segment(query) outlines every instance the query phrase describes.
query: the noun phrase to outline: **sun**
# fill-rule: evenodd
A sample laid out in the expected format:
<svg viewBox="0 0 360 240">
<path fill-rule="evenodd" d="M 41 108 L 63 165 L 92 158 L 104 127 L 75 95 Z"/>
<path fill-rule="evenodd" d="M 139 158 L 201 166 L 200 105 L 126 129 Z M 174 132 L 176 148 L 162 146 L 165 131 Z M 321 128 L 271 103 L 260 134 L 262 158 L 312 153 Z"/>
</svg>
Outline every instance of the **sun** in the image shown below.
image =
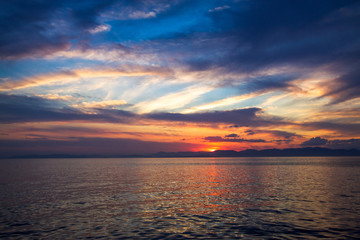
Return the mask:
<svg viewBox="0 0 360 240">
<path fill-rule="evenodd" d="M 211 148 L 207 150 L 210 152 L 214 152 L 218 149 L 216 148 Z"/>
</svg>

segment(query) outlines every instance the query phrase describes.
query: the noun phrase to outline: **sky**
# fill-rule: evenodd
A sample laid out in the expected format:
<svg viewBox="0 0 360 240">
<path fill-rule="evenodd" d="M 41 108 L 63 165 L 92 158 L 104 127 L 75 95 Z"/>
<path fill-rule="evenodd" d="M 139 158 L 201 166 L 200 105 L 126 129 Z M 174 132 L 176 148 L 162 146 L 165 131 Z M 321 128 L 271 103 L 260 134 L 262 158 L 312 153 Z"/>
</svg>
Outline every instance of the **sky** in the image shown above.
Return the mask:
<svg viewBox="0 0 360 240">
<path fill-rule="evenodd" d="M 311 1 L 307 0 L 136 0 L 87 0 L 81 1 L 59 0 L 14 0 L 0 2 L 0 155 L 5 156 L 36 154 L 88 154 L 101 155 L 154 153 L 159 152 L 232 150 L 313 147 L 342 148 L 360 148 L 360 1 L 344 0 Z"/>
</svg>

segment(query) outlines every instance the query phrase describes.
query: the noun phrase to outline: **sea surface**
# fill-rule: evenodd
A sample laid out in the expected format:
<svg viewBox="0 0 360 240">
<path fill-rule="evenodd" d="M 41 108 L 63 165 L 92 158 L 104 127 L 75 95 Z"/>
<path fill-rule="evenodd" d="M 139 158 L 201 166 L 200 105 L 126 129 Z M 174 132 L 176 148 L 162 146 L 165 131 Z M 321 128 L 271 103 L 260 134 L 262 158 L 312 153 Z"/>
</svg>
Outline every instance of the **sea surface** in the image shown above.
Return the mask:
<svg viewBox="0 0 360 240">
<path fill-rule="evenodd" d="M 7 239 L 206 239 L 360 239 L 360 157 L 273 157 L 271 158 L 180 158 L 58 159 L 0 159 L 0 239 Z"/>
</svg>

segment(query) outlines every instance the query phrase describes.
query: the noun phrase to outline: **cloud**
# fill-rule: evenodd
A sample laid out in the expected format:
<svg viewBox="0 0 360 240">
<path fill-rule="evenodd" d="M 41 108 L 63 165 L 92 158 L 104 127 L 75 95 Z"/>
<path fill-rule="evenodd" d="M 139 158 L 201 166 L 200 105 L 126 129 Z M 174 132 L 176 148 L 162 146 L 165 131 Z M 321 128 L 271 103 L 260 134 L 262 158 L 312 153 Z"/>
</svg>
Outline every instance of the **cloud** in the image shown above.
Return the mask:
<svg viewBox="0 0 360 240">
<path fill-rule="evenodd" d="M 356 65 L 360 64 L 360 60 L 354 65 L 354 69 L 341 75 L 341 76 L 333 80 L 332 84 L 330 83 L 328 88 L 327 86 L 327 93 L 323 96 L 328 96 L 332 98 L 333 99 L 331 103 L 334 104 L 360 97 L 360 70 L 356 67 L 355 66 Z"/>
<path fill-rule="evenodd" d="M 256 130 L 248 129 L 243 132 L 247 134 L 245 135 L 252 135 L 264 133 L 270 134 L 274 136 L 286 139 L 291 139 L 295 137 L 303 137 L 295 133 L 285 131 L 273 130 Z"/>
<path fill-rule="evenodd" d="M 114 0 L 94 1 L 89 1 L 85 4 L 68 0 L 60 1 L 32 1 L 20 0 L 18 1 L 0 1 L 0 8 L 4 14 L 0 15 L 0 32 L 2 33 L 0 39 L 0 59 L 17 59 L 35 55 L 42 56 L 55 52 L 65 50 L 71 47 L 71 41 L 81 40 L 90 30 L 100 26 L 97 19 L 100 12 L 113 4 Z"/>
<path fill-rule="evenodd" d="M 139 11 L 135 11 L 129 14 L 129 16 L 130 19 L 143 19 L 156 17 L 156 13 L 153 11 L 147 12 Z"/>
<path fill-rule="evenodd" d="M 99 25 L 94 28 L 89 30 L 90 33 L 94 34 L 102 32 L 107 32 L 111 30 L 111 26 L 107 24 L 101 24 L 103 25 Z"/>
<path fill-rule="evenodd" d="M 103 108 L 115 108 L 119 106 L 122 106 L 127 104 L 127 102 L 123 100 L 105 100 L 107 101 L 89 102 L 84 102 L 80 104 L 74 105 L 74 107 L 94 108 L 98 108 L 102 109 Z"/>
<path fill-rule="evenodd" d="M 88 78 L 96 78 L 100 77 L 104 78 L 108 78 L 125 77 L 123 76 L 132 77 L 140 76 L 155 75 L 162 76 L 172 74 L 171 70 L 167 68 L 157 67 L 150 67 L 135 65 L 122 65 L 117 67 L 105 67 L 83 68 L 71 70 L 65 70 L 54 73 L 43 74 L 25 78 L 17 80 L 7 80 L 3 81 L 0 85 L 0 91 L 6 91 L 25 88 L 53 84 L 62 84 L 77 81 Z"/>
<path fill-rule="evenodd" d="M 162 112 L 143 114 L 139 114 L 128 111 L 111 108 L 113 106 L 125 103 L 121 100 L 107 101 L 88 103 L 88 107 L 93 107 L 93 111 L 90 113 L 85 112 L 78 108 L 69 107 L 65 101 L 43 98 L 34 96 L 14 95 L 0 94 L 0 122 L 4 123 L 21 122 L 48 121 L 69 121 L 78 120 L 100 122 L 129 122 L 142 120 L 159 120 L 177 122 L 204 123 L 207 124 L 236 124 L 240 126 L 265 126 L 287 124 L 280 119 L 268 116 L 262 114 L 262 109 L 258 108 L 248 108 L 232 110 L 197 113 L 192 113 L 186 114 Z"/>
<path fill-rule="evenodd" d="M 58 125 L 55 123 L 53 124 L 48 124 L 39 126 L 29 127 L 25 126 L 23 127 L 17 127 L 17 131 L 22 132 L 31 133 L 29 135 L 34 136 L 33 132 L 34 133 L 43 134 L 38 136 L 47 136 L 48 139 L 56 139 L 57 137 L 61 139 L 66 139 L 70 136 L 73 137 L 78 136 L 82 136 L 82 137 L 94 135 L 102 136 L 117 135 L 122 134 L 136 136 L 141 136 L 141 134 L 121 131 L 117 131 L 113 129 L 103 128 L 98 128 L 93 126 L 89 127 L 83 127 L 86 126 L 82 124 L 76 125 Z"/>
<path fill-rule="evenodd" d="M 225 5 L 223 6 L 217 7 L 213 9 L 210 9 L 209 12 L 224 11 L 222 10 L 228 9 L 231 7 L 227 5 Z"/>
<path fill-rule="evenodd" d="M 2 157 L 7 156 L 32 155 L 31 154 L 39 155 L 39 153 L 44 155 L 49 154 L 63 154 L 86 155 L 102 155 L 106 156 L 126 154 L 143 154 L 154 153 L 162 151 L 174 152 L 183 151 L 190 151 L 194 149 L 199 148 L 202 144 L 190 144 L 182 142 L 165 142 L 145 141 L 123 138 L 81 138 L 72 138 L 65 140 L 55 140 L 39 138 L 23 140 L 0 140 L 0 154 Z"/>
<path fill-rule="evenodd" d="M 358 1 L 331 1 L 326 4 L 308 1 L 297 1 L 291 4 L 281 0 L 271 3 L 261 0 L 233 2 L 229 5 L 216 6 L 214 2 L 162 1 L 90 1 L 84 4 L 68 0 L 60 1 L 20 1 L 1 1 L 0 7 L 5 12 L 0 19 L 0 29 L 3 34 L 0 38 L 0 59 L 14 59 L 38 56 L 93 59 L 101 61 L 121 61 L 126 54 L 126 60 L 141 61 L 146 57 L 147 63 L 152 62 L 165 66 L 178 67 L 192 71 L 216 70 L 219 74 L 240 73 L 249 75 L 247 80 L 234 78 L 221 80 L 223 84 L 234 83 L 240 90 L 253 91 L 271 91 L 276 90 L 297 91 L 297 87 L 292 81 L 302 79 L 309 72 L 314 72 L 327 67 L 326 71 L 334 76 L 325 94 L 319 96 L 332 98 L 334 104 L 358 97 L 358 55 L 360 47 L 358 40 L 360 31 L 358 10 L 360 5 Z M 130 43 L 127 51 L 113 48 L 114 39 Z M 111 30 L 116 33 L 99 39 L 99 33 Z M 279 73 L 265 73 L 270 69 L 287 69 Z M 102 51 L 97 44 L 100 40 L 107 49 Z M 136 43 L 131 35 L 144 40 Z M 130 53 L 130 50 L 138 49 L 137 53 Z M 191 16 L 192 21 L 183 21 Z"/>
<path fill-rule="evenodd" d="M 245 133 L 248 135 L 254 135 L 255 133 L 255 131 L 248 129 L 250 130 L 246 130 Z M 238 127 L 240 126 L 235 126 Z M 232 127 L 234 127 L 233 125 Z"/>
<path fill-rule="evenodd" d="M 304 130 L 308 129 L 313 130 L 323 129 L 350 136 L 357 136 L 360 128 L 359 124 L 323 122 L 315 122 L 299 123 L 288 121 L 284 119 L 265 114 L 262 108 L 247 108 L 231 110 L 190 113 L 186 114 L 180 113 L 158 112 L 140 114 L 125 110 L 118 109 L 118 107 L 123 107 L 127 110 L 128 106 L 123 100 L 114 100 L 91 102 L 69 106 L 70 102 L 68 97 L 50 96 L 38 97 L 40 96 L 31 96 L 0 94 L 0 123 L 7 123 L 34 122 L 59 121 L 75 121 L 98 122 L 121 123 L 135 123 L 141 121 L 156 121 L 203 124 L 228 124 L 231 128 L 248 127 L 269 127 L 290 126 Z M 248 135 L 261 134 L 268 134 L 282 139 L 289 140 L 302 137 L 301 135 L 291 132 L 275 130 L 249 129 L 244 132 Z"/>
<path fill-rule="evenodd" d="M 132 108 L 139 113 L 147 113 L 155 111 L 165 111 L 177 109 L 185 106 L 193 101 L 200 96 L 212 90 L 214 88 L 210 86 L 192 86 L 180 91 L 170 93 L 160 97 L 153 100 L 149 100 L 135 104 Z"/>
<path fill-rule="evenodd" d="M 360 17 L 360 2 L 356 0 L 330 0 L 325 2 L 276 0 L 271 2 L 264 0 L 240 1 L 176 1 L 160 0 L 156 1 L 110 0 L 97 1 L 45 0 L 16 0 L 12 1 L 0 1 L 0 61 L 4 64 L 1 68 L 0 91 L 8 94 L 0 94 L 0 123 L 15 123 L 55 121 L 88 123 L 99 122 L 136 124 L 137 130 L 145 124 L 161 126 L 193 125 L 223 128 L 236 132 L 219 138 L 223 141 L 246 141 L 241 138 L 259 138 L 272 142 L 315 144 L 322 146 L 356 145 L 360 131 L 358 102 L 360 95 L 359 89 Z M 311 136 L 331 136 L 344 139 L 331 140 L 323 138 L 304 141 L 300 134 Z M 77 98 L 76 93 L 86 95 L 90 97 Z M 272 114 L 278 114 L 284 117 L 276 117 Z"/>
<path fill-rule="evenodd" d="M 315 137 L 310 139 L 306 141 L 305 141 L 300 145 L 304 146 L 322 146 L 326 144 L 327 144 L 328 140 L 320 137 Z"/>
<path fill-rule="evenodd" d="M 252 91 L 261 91 L 280 90 L 284 90 L 293 88 L 297 88 L 290 83 L 290 82 L 296 79 L 299 76 L 287 76 L 287 75 L 283 73 L 283 74 L 261 75 L 257 77 L 253 77 L 245 80 L 246 82 L 245 86 L 240 85 L 239 87 L 244 87 L 249 90 Z"/>
<path fill-rule="evenodd" d="M 360 149 L 360 139 L 338 139 L 330 140 L 323 138 L 319 137 L 315 137 L 301 143 L 301 146 L 320 146 L 337 149 L 349 149 L 353 148 Z"/>
<path fill-rule="evenodd" d="M 231 97 L 223 98 L 223 99 L 208 103 L 197 106 L 192 107 L 187 109 L 182 112 L 184 113 L 190 113 L 203 111 L 213 109 L 219 108 L 235 104 L 248 100 L 254 97 L 260 96 L 262 94 L 256 93 L 249 93 L 251 94 L 247 94 Z"/>
<path fill-rule="evenodd" d="M 231 138 L 226 138 L 228 137 L 223 138 L 219 136 L 208 136 L 203 139 L 209 142 L 250 142 L 257 143 L 261 142 L 262 143 L 266 142 L 266 140 L 260 139 L 249 139 Z"/>
<path fill-rule="evenodd" d="M 243 108 L 245 109 L 240 109 L 221 111 L 217 111 L 198 113 L 180 114 L 182 113 L 152 113 L 143 115 L 150 119 L 172 121 L 184 122 L 203 123 L 219 123 L 236 124 L 240 126 L 262 126 L 274 124 L 282 124 L 282 119 L 265 119 L 258 115 L 263 111 L 259 108 Z"/>
<path fill-rule="evenodd" d="M 236 73 L 249 74 L 247 85 L 241 85 L 245 79 L 225 79 L 223 84 L 238 83 L 240 89 L 245 89 L 249 91 L 274 90 L 301 91 L 292 81 L 305 79 L 311 72 L 325 72 L 333 77 L 326 82 L 332 82 L 326 94 L 318 96 L 331 97 L 335 103 L 359 97 L 358 76 L 357 67 L 359 63 L 358 57 L 360 49 L 359 39 L 360 35 L 360 26 L 355 23 L 360 21 L 360 14 L 357 14 L 360 5 L 359 1 L 332 1 L 325 3 L 306 1 L 297 1 L 293 3 L 281 0 L 273 2 L 254 0 L 235 3 L 226 11 L 219 11 L 207 15 L 209 26 L 213 31 L 204 31 L 200 34 L 193 31 L 187 32 L 172 38 L 153 40 L 162 56 L 168 60 L 174 59 L 187 67 L 189 71 L 197 71 L 216 70 L 222 74 Z M 273 73 L 266 73 L 270 69 L 283 69 L 283 72 Z M 195 20 L 202 21 L 200 17 Z"/>
<path fill-rule="evenodd" d="M 84 47 L 82 46 L 64 50 L 65 51 L 60 51 L 49 54 L 44 57 L 48 60 L 59 59 L 79 59 L 99 61 L 106 62 L 127 62 L 138 63 L 140 58 L 149 61 L 149 55 L 139 53 L 135 48 L 127 47 L 121 44 L 114 43 L 104 45 L 104 44 L 93 46 L 88 46 Z"/>
<path fill-rule="evenodd" d="M 151 18 L 155 18 L 157 15 L 162 13 L 172 7 L 171 4 L 175 5 L 178 3 L 175 1 L 170 4 L 168 1 L 130 1 L 124 0 L 126 1 L 119 1 L 115 3 L 112 7 L 104 11 L 102 15 L 105 19 L 114 20 L 120 20 L 124 21 L 129 20 L 138 20 Z"/>
<path fill-rule="evenodd" d="M 89 114 L 68 106 L 62 101 L 40 98 L 42 97 L 30 96 L 0 94 L 0 122 L 3 123 L 37 122 L 56 121 L 75 121 L 77 120 L 99 122 L 129 122 L 134 115 L 134 114 L 125 111 L 117 110 L 115 116 L 113 113 L 109 113 L 102 109 L 99 114 Z"/>
<path fill-rule="evenodd" d="M 236 138 L 241 137 L 237 134 L 233 133 L 228 135 L 224 136 L 227 138 Z"/>
<path fill-rule="evenodd" d="M 353 135 L 359 135 L 360 133 L 360 124 L 355 122 L 356 123 L 336 122 L 325 121 L 321 121 L 317 122 L 304 122 L 297 125 L 306 129 L 310 129 L 315 130 L 324 129 L 352 136 Z"/>
<path fill-rule="evenodd" d="M 38 94 L 35 96 L 45 99 L 55 100 L 59 100 L 68 101 L 75 100 L 75 97 L 70 95 L 66 95 L 52 94 Z"/>
</svg>

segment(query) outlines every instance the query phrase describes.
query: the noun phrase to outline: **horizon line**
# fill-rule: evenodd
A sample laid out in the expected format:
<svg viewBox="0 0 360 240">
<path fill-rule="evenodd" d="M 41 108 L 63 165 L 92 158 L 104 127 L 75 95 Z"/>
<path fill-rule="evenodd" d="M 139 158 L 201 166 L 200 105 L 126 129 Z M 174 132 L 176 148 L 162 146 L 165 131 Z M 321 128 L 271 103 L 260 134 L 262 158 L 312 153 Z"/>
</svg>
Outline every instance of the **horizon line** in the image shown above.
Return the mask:
<svg viewBox="0 0 360 240">
<path fill-rule="evenodd" d="M 190 151 L 168 152 L 161 151 L 156 153 L 140 154 L 123 154 L 101 155 L 89 154 L 91 155 L 81 154 L 60 153 L 38 154 L 17 155 L 9 156 L 0 156 L 0 159 L 8 159 L 31 158 L 154 158 L 179 157 L 183 158 L 194 157 L 298 157 L 305 156 L 309 157 L 334 156 L 360 156 L 360 149 L 353 148 L 351 149 L 334 149 L 319 147 L 305 147 L 301 148 L 288 148 L 280 149 L 276 148 L 259 150 L 255 149 L 247 149 L 239 151 L 233 150 L 221 150 L 221 149 L 213 151 Z"/>
</svg>

